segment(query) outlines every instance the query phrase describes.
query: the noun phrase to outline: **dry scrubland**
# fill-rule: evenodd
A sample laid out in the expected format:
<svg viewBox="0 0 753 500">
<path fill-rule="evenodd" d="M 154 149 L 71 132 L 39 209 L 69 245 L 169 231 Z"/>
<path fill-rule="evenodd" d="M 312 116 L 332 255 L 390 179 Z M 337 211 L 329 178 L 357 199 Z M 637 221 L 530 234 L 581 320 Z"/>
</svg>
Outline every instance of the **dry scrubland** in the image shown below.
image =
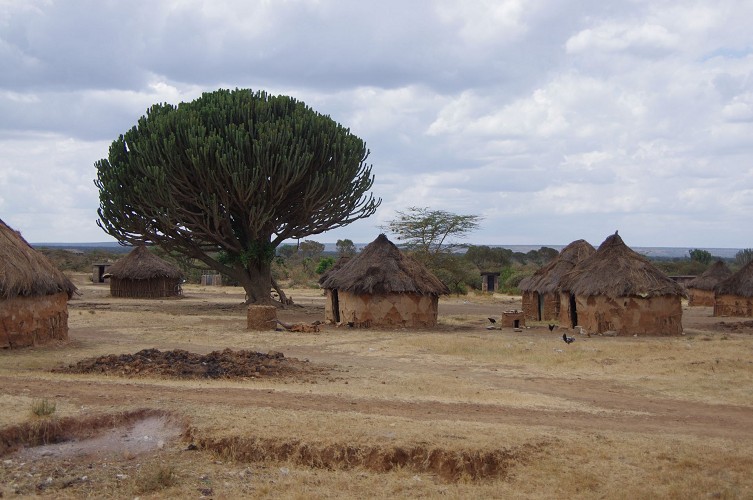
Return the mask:
<svg viewBox="0 0 753 500">
<path fill-rule="evenodd" d="M 390 331 L 325 327 L 320 333 L 246 332 L 242 289 L 187 286 L 182 299 L 152 301 L 110 298 L 107 287 L 92 285 L 81 275 L 73 277 L 83 295 L 70 302 L 70 341 L 63 345 L 0 353 L 0 451 L 0 496 L 99 497 L 327 498 L 338 497 L 716 498 L 752 498 L 753 490 L 753 323 L 740 318 L 712 318 L 710 308 L 684 308 L 685 336 L 670 338 L 581 338 L 569 347 L 543 323 L 517 333 L 511 329 L 487 331 L 487 317 L 521 305 L 515 297 L 453 297 L 440 300 L 440 326 L 430 331 Z M 148 348 L 181 349 L 200 354 L 223 349 L 284 352 L 285 357 L 306 360 L 311 369 L 293 376 L 211 380 L 58 373 L 50 370 L 95 356 L 130 353 Z M 289 322 L 322 320 L 324 298 L 318 290 L 294 290 L 290 293 L 301 307 L 280 311 L 279 318 Z M 10 451 L 20 443 L 43 437 L 69 437 L 68 443 Z M 43 402 L 56 405 L 50 417 L 32 414 Z"/>
</svg>

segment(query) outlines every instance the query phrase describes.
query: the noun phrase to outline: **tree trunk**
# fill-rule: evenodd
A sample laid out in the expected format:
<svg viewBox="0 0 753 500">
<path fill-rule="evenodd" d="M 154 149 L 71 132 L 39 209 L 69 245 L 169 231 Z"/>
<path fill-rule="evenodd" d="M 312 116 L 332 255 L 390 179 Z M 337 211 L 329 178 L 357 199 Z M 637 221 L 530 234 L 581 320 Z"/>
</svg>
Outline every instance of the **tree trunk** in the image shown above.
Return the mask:
<svg viewBox="0 0 753 500">
<path fill-rule="evenodd" d="M 271 263 L 256 263 L 256 267 L 250 265 L 248 269 L 242 268 L 239 273 L 239 282 L 246 292 L 246 304 L 266 305 L 275 304 L 271 296 L 271 287 L 272 283 L 271 272 Z"/>
</svg>

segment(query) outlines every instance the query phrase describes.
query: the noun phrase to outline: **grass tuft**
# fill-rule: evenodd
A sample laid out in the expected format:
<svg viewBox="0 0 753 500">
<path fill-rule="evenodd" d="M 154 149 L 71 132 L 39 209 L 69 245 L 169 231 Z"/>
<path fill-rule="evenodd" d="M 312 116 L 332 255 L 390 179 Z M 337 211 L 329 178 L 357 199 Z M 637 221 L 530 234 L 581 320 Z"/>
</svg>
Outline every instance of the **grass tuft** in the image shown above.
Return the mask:
<svg viewBox="0 0 753 500">
<path fill-rule="evenodd" d="M 39 417 L 47 417 L 55 413 L 56 409 L 56 403 L 50 401 L 46 399 L 36 400 L 32 403 L 31 411 L 34 416 Z"/>
<path fill-rule="evenodd" d="M 160 465 L 143 472 L 140 476 L 138 482 L 138 492 L 142 494 L 154 492 L 173 486 L 177 483 L 177 478 L 175 472 L 175 468 L 171 465 Z"/>
</svg>

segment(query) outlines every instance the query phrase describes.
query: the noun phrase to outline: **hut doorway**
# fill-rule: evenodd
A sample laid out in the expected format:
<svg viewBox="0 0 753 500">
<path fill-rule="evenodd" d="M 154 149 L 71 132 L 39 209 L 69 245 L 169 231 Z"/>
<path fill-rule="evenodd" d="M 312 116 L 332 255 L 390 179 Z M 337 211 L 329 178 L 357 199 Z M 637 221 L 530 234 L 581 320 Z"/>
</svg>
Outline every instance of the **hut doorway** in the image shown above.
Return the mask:
<svg viewBox="0 0 753 500">
<path fill-rule="evenodd" d="M 331 294 L 332 298 L 332 309 L 334 321 L 336 323 L 340 323 L 339 299 L 337 290 L 333 289 Z"/>
<path fill-rule="evenodd" d="M 487 289 L 490 293 L 495 291 L 495 279 L 494 275 L 488 275 L 486 276 L 487 280 Z"/>
<path fill-rule="evenodd" d="M 578 322 L 576 300 L 575 294 L 569 294 L 570 314 L 571 328 L 577 326 Z"/>
<path fill-rule="evenodd" d="M 108 270 L 111 265 L 110 263 L 99 263 L 93 264 L 92 279 L 92 283 L 107 283 L 109 280 L 109 276 L 105 276 L 108 272 Z"/>
<path fill-rule="evenodd" d="M 544 295 L 537 293 L 537 321 L 541 321 L 543 316 L 544 304 Z"/>
</svg>

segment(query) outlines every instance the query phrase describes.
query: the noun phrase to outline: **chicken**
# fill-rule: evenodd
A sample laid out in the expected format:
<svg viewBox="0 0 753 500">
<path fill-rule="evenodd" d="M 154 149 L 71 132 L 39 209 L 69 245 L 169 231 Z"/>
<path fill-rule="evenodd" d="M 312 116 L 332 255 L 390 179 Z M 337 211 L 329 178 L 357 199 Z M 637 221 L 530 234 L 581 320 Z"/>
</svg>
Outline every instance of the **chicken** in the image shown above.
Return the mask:
<svg viewBox="0 0 753 500">
<path fill-rule="evenodd" d="M 575 341 L 575 338 L 573 337 L 568 337 L 564 332 L 562 337 L 564 341 L 568 344 L 569 344 Z"/>
</svg>

